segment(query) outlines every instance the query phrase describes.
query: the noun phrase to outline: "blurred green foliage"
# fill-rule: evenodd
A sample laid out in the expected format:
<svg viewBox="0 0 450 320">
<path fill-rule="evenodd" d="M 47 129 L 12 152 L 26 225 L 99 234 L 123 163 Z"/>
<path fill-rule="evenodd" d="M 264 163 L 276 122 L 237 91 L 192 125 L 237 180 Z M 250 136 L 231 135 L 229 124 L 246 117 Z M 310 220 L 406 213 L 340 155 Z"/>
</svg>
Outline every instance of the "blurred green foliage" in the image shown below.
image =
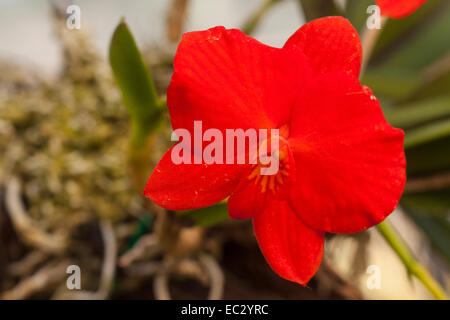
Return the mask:
<svg viewBox="0 0 450 320">
<path fill-rule="evenodd" d="M 139 146 L 144 142 L 148 134 L 156 128 L 161 119 L 162 108 L 162 104 L 158 99 L 155 87 L 153 80 L 130 31 L 125 21 L 121 21 L 117 27 L 111 40 L 109 53 L 110 63 L 116 80 L 121 90 L 123 101 L 130 115 L 132 121 L 133 133 L 132 142 Z"/>
</svg>

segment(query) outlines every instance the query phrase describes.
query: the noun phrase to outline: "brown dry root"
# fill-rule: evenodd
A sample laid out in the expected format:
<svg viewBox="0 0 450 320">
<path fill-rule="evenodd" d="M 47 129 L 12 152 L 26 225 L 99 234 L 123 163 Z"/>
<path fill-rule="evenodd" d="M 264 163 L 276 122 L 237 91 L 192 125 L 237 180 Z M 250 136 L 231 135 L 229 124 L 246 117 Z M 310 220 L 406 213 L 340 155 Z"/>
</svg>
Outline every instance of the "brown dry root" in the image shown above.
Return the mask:
<svg viewBox="0 0 450 320">
<path fill-rule="evenodd" d="M 32 272 L 37 266 L 45 261 L 49 258 L 49 254 L 45 252 L 35 250 L 31 252 L 27 255 L 21 260 L 17 262 L 10 264 L 7 269 L 8 274 L 15 277 L 23 277 L 27 275 L 32 273 Z"/>
<path fill-rule="evenodd" d="M 67 235 L 57 231 L 51 234 L 41 229 L 38 225 L 26 212 L 21 197 L 20 184 L 18 179 L 13 177 L 6 185 L 6 192 L 5 201 L 6 211 L 9 215 L 13 225 L 19 235 L 25 243 L 31 246 L 42 250 L 46 252 L 55 253 L 63 252 L 67 247 L 68 242 Z"/>
<path fill-rule="evenodd" d="M 146 260 L 151 259 L 160 253 L 160 249 L 158 239 L 155 234 L 149 234 L 142 237 L 131 250 L 128 251 L 119 258 L 118 265 L 123 268 L 127 268 L 131 266 L 135 262 L 139 260 Z"/>
<path fill-rule="evenodd" d="M 47 264 L 31 276 L 21 281 L 12 289 L 7 291 L 0 295 L 0 300 L 19 300 L 29 298 L 34 294 L 46 291 L 51 291 L 65 278 L 66 274 L 65 272 L 68 265 L 70 265 L 70 261 L 66 260 L 57 262 L 53 261 Z"/>
<path fill-rule="evenodd" d="M 174 214 L 164 212 L 160 212 L 157 217 L 157 223 L 155 230 L 165 254 L 164 261 L 161 268 L 157 273 L 154 280 L 154 293 L 156 298 L 162 300 L 167 300 L 171 298 L 168 284 L 170 275 L 175 274 L 196 279 L 199 283 L 209 284 L 210 288 L 208 299 L 221 299 L 224 289 L 224 277 L 222 269 L 211 255 L 205 254 L 203 246 L 205 239 L 205 229 L 201 227 L 188 227 L 184 226 L 182 221 Z"/>
<path fill-rule="evenodd" d="M 188 276 L 189 275 L 198 280 L 199 279 L 208 283 L 210 288 L 208 296 L 208 299 L 213 300 L 217 300 L 222 298 L 224 291 L 224 275 L 222 270 L 215 259 L 211 256 L 206 254 L 200 254 L 197 260 L 183 260 L 170 262 L 166 262 L 155 275 L 154 284 L 154 294 L 157 300 L 170 300 L 171 298 L 169 287 L 169 276 L 176 271 L 184 276 Z M 208 278 L 202 278 L 204 272 L 206 273 Z"/>
<path fill-rule="evenodd" d="M 342 277 L 325 261 L 323 261 L 315 277 L 317 278 L 318 282 L 318 291 L 320 296 L 329 296 L 329 292 L 335 291 L 339 296 L 344 297 L 351 300 L 362 299 L 363 297 L 360 291 L 350 282 Z"/>
<path fill-rule="evenodd" d="M 219 299 L 223 296 L 224 286 L 224 276 L 221 268 L 213 257 L 204 253 L 203 247 L 204 237 L 204 229 L 199 227 L 186 227 L 181 220 L 173 214 L 160 209 L 157 214 L 155 233 L 147 235 L 141 238 L 131 250 L 122 255 L 119 259 L 119 266 L 123 268 L 126 274 L 142 277 L 149 276 L 154 276 L 154 292 L 156 299 L 165 300 L 171 299 L 170 290 L 168 285 L 170 276 L 174 275 L 197 280 L 201 284 L 210 286 L 208 299 Z M 149 261 L 159 255 L 163 256 L 163 262 Z"/>
<path fill-rule="evenodd" d="M 198 227 L 192 227 L 186 224 L 182 217 L 173 212 L 169 212 L 160 208 L 155 209 L 156 214 L 155 233 L 158 238 L 159 244 L 165 255 L 173 257 L 194 256 L 198 254 L 202 249 L 205 231 L 204 228 Z M 192 220 L 188 222 L 192 225 Z"/>
<path fill-rule="evenodd" d="M 52 299 L 63 299 L 86 300 L 103 300 L 108 298 L 112 288 L 116 270 L 117 250 L 117 245 L 113 227 L 109 221 L 101 221 L 100 227 L 104 244 L 104 256 L 99 286 L 98 290 L 94 292 L 86 291 L 68 291 L 63 289 L 56 292 Z"/>
</svg>

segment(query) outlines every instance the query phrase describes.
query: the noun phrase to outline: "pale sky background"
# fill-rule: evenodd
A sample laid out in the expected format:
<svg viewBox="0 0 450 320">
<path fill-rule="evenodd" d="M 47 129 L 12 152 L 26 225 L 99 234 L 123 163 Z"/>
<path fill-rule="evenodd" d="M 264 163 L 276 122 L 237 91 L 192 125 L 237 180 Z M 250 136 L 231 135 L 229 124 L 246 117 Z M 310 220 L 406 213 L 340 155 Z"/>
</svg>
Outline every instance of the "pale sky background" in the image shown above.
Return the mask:
<svg viewBox="0 0 450 320">
<path fill-rule="evenodd" d="M 49 0 L 0 0 L 0 59 L 35 67 L 44 75 L 52 76 L 56 74 L 61 63 L 60 51 L 54 37 L 52 26 L 49 16 Z M 93 37 L 94 44 L 102 54 L 106 56 L 109 40 L 115 27 L 123 15 L 125 17 L 140 46 L 156 43 L 165 37 L 165 17 L 170 0 L 81 0 L 75 1 L 53 0 L 63 5 L 73 3 L 79 5 L 81 9 L 82 28 L 87 28 Z M 223 25 L 227 27 L 241 27 L 247 17 L 266 0 L 192 0 L 185 31 L 200 30 L 219 25 Z M 295 0 L 286 0 L 274 6 L 253 36 L 259 40 L 267 44 L 275 46 L 282 46 L 289 36 L 304 23 L 302 13 Z"/>
</svg>

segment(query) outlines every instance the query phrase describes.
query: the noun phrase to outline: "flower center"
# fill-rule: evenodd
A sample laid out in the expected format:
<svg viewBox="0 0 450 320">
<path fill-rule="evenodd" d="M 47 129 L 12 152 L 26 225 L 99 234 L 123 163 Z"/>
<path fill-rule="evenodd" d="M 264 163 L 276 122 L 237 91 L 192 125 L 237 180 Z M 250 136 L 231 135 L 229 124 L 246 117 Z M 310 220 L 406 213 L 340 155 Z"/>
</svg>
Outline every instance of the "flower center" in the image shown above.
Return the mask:
<svg viewBox="0 0 450 320">
<path fill-rule="evenodd" d="M 248 178 L 250 180 L 255 180 L 255 183 L 260 185 L 260 190 L 263 194 L 268 191 L 273 194 L 277 194 L 281 191 L 281 187 L 284 185 L 283 189 L 287 189 L 286 185 L 291 178 L 292 180 L 292 172 L 295 166 L 293 160 L 288 144 L 287 139 L 289 132 L 288 127 L 285 125 L 278 130 L 279 134 L 269 137 L 261 143 L 258 149 L 259 156 L 258 161 L 252 168 Z"/>
<path fill-rule="evenodd" d="M 274 194 L 276 194 L 285 183 L 288 179 L 290 174 L 291 164 L 289 152 L 289 148 L 287 144 L 286 144 L 280 148 L 278 152 L 272 152 L 271 156 L 267 156 L 272 158 L 271 162 L 272 161 L 278 161 L 278 170 L 273 174 L 262 174 L 268 167 L 268 165 L 260 162 L 258 164 L 254 165 L 248 177 L 249 180 L 255 180 L 255 184 L 256 183 L 260 185 L 260 191 L 264 193 L 268 191 Z"/>
</svg>

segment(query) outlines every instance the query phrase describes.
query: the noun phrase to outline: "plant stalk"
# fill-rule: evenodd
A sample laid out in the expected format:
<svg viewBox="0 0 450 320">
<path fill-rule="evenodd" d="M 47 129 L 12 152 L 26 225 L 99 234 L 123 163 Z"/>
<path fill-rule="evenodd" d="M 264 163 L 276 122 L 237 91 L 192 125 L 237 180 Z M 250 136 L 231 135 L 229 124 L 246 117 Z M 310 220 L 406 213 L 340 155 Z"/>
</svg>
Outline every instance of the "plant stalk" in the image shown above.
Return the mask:
<svg viewBox="0 0 450 320">
<path fill-rule="evenodd" d="M 424 266 L 419 263 L 414 257 L 410 250 L 392 226 L 386 221 L 385 221 L 377 225 L 377 229 L 404 264 L 409 273 L 415 276 L 431 293 L 437 300 L 447 300 L 448 298 L 444 290 Z"/>
<path fill-rule="evenodd" d="M 363 59 L 361 69 L 361 76 L 364 72 L 372 55 L 374 49 L 377 41 L 382 32 L 383 29 L 388 20 L 388 17 L 382 16 L 380 24 L 380 29 L 369 29 L 366 27 L 362 36 L 362 43 Z"/>
</svg>

